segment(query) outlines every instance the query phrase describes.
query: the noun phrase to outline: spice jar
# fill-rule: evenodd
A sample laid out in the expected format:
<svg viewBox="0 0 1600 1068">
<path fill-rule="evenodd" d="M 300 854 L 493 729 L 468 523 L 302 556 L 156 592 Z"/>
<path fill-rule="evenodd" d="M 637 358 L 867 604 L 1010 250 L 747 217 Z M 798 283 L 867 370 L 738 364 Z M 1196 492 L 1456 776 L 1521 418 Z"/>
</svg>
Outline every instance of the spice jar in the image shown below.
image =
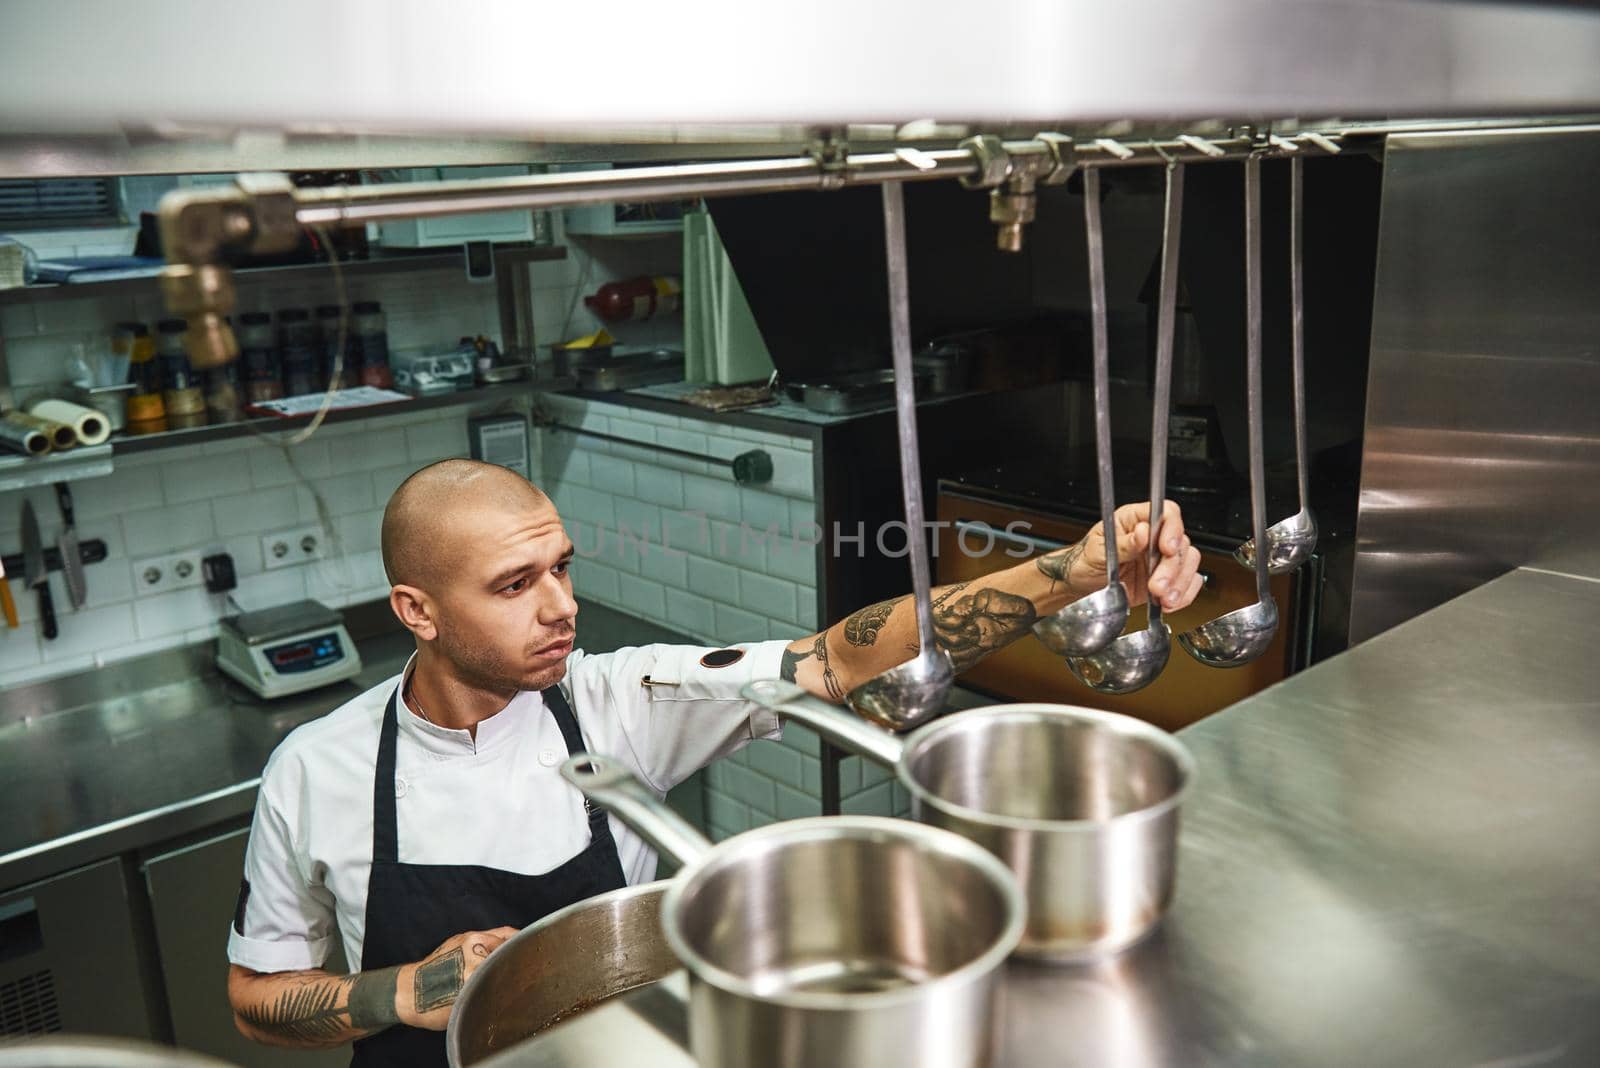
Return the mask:
<svg viewBox="0 0 1600 1068">
<path fill-rule="evenodd" d="M 144 323 L 124 322 L 117 325 L 113 340 L 113 352 L 119 355 L 126 354 L 129 361 L 128 380 L 135 384 L 135 390 L 126 400 L 126 429 L 131 435 L 164 431 L 168 429 L 163 399 L 160 367 L 155 357 L 155 343 Z"/>
<path fill-rule="evenodd" d="M 353 307 L 352 326 L 360 359 L 360 381 L 364 385 L 387 389 L 392 387 L 393 379 L 388 360 L 388 345 L 385 318 L 377 301 L 359 301 Z"/>
<path fill-rule="evenodd" d="M 181 429 L 206 425 L 207 419 L 204 391 L 191 365 L 183 340 L 187 325 L 184 319 L 167 319 L 159 321 L 156 345 L 156 357 L 161 372 L 163 404 L 170 429 Z"/>
<path fill-rule="evenodd" d="M 280 364 L 275 334 L 269 314 L 251 311 L 240 316 L 240 325 L 237 332 L 240 348 L 241 377 L 246 399 L 251 403 L 279 399 L 284 395 L 280 374 Z"/>
<path fill-rule="evenodd" d="M 205 396 L 207 412 L 212 423 L 236 422 L 242 418 L 242 391 L 239 384 L 237 364 L 231 362 L 205 372 Z"/>
<path fill-rule="evenodd" d="M 317 334 L 317 328 L 304 308 L 288 308 L 278 312 L 279 340 L 279 355 L 283 388 L 286 396 L 297 396 L 317 392 L 321 389 L 318 367 L 321 357 L 321 348 Z"/>
<path fill-rule="evenodd" d="M 316 318 L 319 326 L 322 349 L 322 377 L 325 382 L 332 378 L 336 364 L 335 355 L 338 344 L 343 310 L 340 305 L 321 305 L 316 310 Z M 340 388 L 349 388 L 360 384 L 360 378 L 353 324 L 344 321 L 344 357 L 340 374 Z"/>
</svg>

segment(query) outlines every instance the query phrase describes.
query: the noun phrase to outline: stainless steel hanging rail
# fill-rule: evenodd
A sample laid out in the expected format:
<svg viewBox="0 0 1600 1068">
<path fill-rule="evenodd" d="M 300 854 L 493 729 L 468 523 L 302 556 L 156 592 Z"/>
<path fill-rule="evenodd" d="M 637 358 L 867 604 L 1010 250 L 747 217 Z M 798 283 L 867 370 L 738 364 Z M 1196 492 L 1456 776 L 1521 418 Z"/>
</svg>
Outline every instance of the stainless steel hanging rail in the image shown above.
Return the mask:
<svg viewBox="0 0 1600 1068">
<path fill-rule="evenodd" d="M 1106 137 L 1079 144 L 1061 134 L 1042 133 L 1028 141 L 1005 141 L 993 136 L 973 137 L 953 149 L 925 150 L 910 147 L 851 156 L 840 151 L 787 159 L 727 161 L 462 181 L 295 188 L 285 175 L 241 175 L 232 188 L 173 192 L 161 201 L 160 228 L 169 265 L 160 279 L 169 310 L 189 321 L 186 345 L 197 370 L 222 365 L 238 357 L 237 343 L 225 318 L 235 304 L 232 277 L 223 259 L 230 253 L 273 254 L 295 248 L 305 228 L 347 226 L 392 219 L 774 192 L 831 190 L 894 181 L 957 179 L 970 188 L 990 190 L 990 211 L 1000 249 L 1017 251 L 1036 209 L 1036 186 L 1063 183 L 1077 168 L 1220 161 L 1253 155 L 1282 156 L 1301 152 L 1338 153 L 1340 134 L 1265 135 L 1252 132 L 1213 141 L 1189 134 L 1165 141 L 1121 142 Z"/>
</svg>

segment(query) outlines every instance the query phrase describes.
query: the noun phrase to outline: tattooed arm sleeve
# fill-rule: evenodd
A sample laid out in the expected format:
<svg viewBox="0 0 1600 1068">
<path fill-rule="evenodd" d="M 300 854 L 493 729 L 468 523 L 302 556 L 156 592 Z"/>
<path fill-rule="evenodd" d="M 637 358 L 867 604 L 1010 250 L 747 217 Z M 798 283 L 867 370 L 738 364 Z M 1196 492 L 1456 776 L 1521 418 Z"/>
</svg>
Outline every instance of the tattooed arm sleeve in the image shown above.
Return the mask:
<svg viewBox="0 0 1600 1068">
<path fill-rule="evenodd" d="M 340 976 L 323 970 L 270 973 L 257 973 L 236 965 L 230 968 L 229 993 L 239 1031 L 251 1039 L 268 1044 L 302 1048 L 327 1048 L 360 1038 L 399 1022 L 395 998 L 400 966 Z"/>
<path fill-rule="evenodd" d="M 1079 595 L 1068 580 L 1084 550 L 1082 542 L 971 581 L 937 588 L 932 591 L 935 639 L 950 655 L 955 669 L 962 672 L 990 653 L 1024 636 L 1039 617 L 1053 612 Z M 791 643 L 784 655 L 780 674 L 818 696 L 835 703 L 844 703 L 851 689 L 912 657 L 919 648 L 914 603 L 909 595 L 865 606 L 826 630 Z"/>
</svg>

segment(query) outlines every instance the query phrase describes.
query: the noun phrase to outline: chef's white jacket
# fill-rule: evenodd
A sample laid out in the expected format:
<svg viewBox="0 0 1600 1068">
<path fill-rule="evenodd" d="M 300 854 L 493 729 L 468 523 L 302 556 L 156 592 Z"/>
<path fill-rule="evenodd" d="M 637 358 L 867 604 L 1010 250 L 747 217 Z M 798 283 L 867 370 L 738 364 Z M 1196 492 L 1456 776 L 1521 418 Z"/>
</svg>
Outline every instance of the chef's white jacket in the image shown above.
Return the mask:
<svg viewBox="0 0 1600 1068">
<path fill-rule="evenodd" d="M 373 833 L 373 787 L 380 727 L 386 704 L 411 664 L 401 673 L 285 737 L 264 770 L 245 859 L 244 884 L 229 941 L 229 961 L 261 973 L 318 968 L 327 960 L 337 928 L 352 971 L 361 959 Z M 395 782 L 400 862 L 411 864 L 481 865 L 520 874 L 543 874 L 573 857 L 590 842 L 582 795 L 558 775 L 567 752 L 558 726 L 537 691 L 524 691 L 470 733 L 435 726 L 399 705 Z M 700 663 L 709 648 L 657 644 L 594 655 L 572 651 L 560 687 L 574 710 L 587 751 L 620 759 L 660 795 L 710 762 L 757 738 L 779 736 L 776 715 L 739 697 L 740 689 L 752 679 L 777 677 L 786 640 L 731 646 L 745 653 L 736 663 L 712 667 Z M 653 879 L 657 857 L 636 834 L 612 817 L 611 826 L 629 884 Z"/>
</svg>

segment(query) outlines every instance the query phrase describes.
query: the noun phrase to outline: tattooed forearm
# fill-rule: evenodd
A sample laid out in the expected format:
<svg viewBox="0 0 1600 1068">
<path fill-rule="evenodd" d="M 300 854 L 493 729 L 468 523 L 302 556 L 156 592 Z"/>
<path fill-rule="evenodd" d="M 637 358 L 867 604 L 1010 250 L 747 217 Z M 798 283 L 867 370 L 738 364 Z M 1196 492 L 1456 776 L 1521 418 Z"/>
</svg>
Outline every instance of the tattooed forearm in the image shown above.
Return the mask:
<svg viewBox="0 0 1600 1068">
<path fill-rule="evenodd" d="M 906 598 L 902 597 L 893 600 L 876 603 L 865 607 L 847 617 L 843 623 L 843 633 L 847 642 L 854 646 L 870 646 L 876 643 L 880 631 L 897 605 Z"/>
<path fill-rule="evenodd" d="M 1070 572 L 1084 551 L 1084 542 L 1080 542 L 1037 558 L 1036 563 L 1040 572 L 1051 579 L 1050 592 L 1054 594 L 1057 582 L 1067 582 L 1070 577 Z"/>
<path fill-rule="evenodd" d="M 931 598 L 931 608 L 937 610 L 952 597 L 966 589 L 971 582 L 959 582 L 935 591 L 935 595 Z"/>
<path fill-rule="evenodd" d="M 400 968 L 393 967 L 355 974 L 348 998 L 348 1006 L 351 1025 L 357 1029 L 368 1032 L 377 1031 L 399 1022 L 395 1002 Z"/>
<path fill-rule="evenodd" d="M 829 699 L 835 703 L 843 703 L 846 695 L 845 690 L 834 671 L 830 662 L 826 642 L 827 630 L 818 634 L 812 652 L 822 664 L 824 685 Z"/>
<path fill-rule="evenodd" d="M 830 661 L 827 645 L 827 630 L 816 635 L 811 647 L 803 652 L 795 652 L 786 648 L 781 657 L 779 673 L 781 678 L 793 682 L 797 681 L 798 668 L 805 660 L 816 659 L 820 663 L 822 671 L 822 682 L 829 699 L 836 703 L 842 703 L 845 699 L 845 691 Z"/>
<path fill-rule="evenodd" d="M 798 668 L 801 662 L 812 657 L 815 653 L 810 650 L 803 652 L 797 653 L 785 648 L 781 658 L 779 674 L 782 679 L 792 682 L 796 681 Z"/>
<path fill-rule="evenodd" d="M 1025 634 L 1037 618 L 1037 612 L 1030 599 L 990 587 L 952 601 L 948 595 L 937 604 L 934 614 L 937 641 L 950 655 L 955 669 L 959 674 L 990 653 Z"/>
<path fill-rule="evenodd" d="M 464 952 L 459 947 L 418 967 L 415 974 L 414 991 L 415 1010 L 420 1014 L 452 1004 L 461 988 L 464 976 Z"/>
<path fill-rule="evenodd" d="M 260 1040 L 296 1046 L 328 1047 L 381 1030 L 398 1022 L 395 1001 L 399 970 L 398 966 L 342 976 L 315 973 L 273 977 L 272 987 L 258 1000 L 237 1006 L 237 1016 Z"/>
<path fill-rule="evenodd" d="M 305 981 L 260 1004 L 241 1007 L 238 1015 L 250 1026 L 264 1033 L 294 1042 L 312 1044 L 332 1044 L 341 1041 L 350 1029 L 348 1013 L 344 1001 L 349 978 L 331 978 Z"/>
</svg>

